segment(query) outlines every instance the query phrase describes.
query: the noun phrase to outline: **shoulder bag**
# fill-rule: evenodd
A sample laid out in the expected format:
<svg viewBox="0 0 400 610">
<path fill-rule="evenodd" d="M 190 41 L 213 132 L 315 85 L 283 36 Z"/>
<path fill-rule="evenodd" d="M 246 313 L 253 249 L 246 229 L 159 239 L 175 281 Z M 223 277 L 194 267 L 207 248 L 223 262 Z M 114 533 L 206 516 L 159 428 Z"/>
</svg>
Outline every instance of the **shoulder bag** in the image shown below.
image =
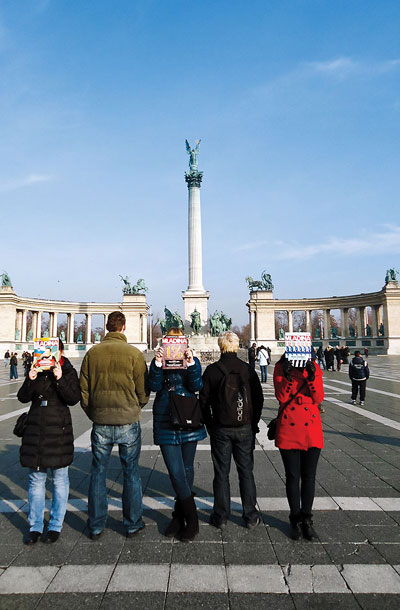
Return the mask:
<svg viewBox="0 0 400 610">
<path fill-rule="evenodd" d="M 267 434 L 268 440 L 274 440 L 276 437 L 276 430 L 278 418 L 282 416 L 283 413 L 286 408 L 296 397 L 300 393 L 308 381 L 305 380 L 295 394 L 291 396 L 289 400 L 283 405 L 277 417 L 273 418 L 267 425 L 268 430 Z"/>
</svg>

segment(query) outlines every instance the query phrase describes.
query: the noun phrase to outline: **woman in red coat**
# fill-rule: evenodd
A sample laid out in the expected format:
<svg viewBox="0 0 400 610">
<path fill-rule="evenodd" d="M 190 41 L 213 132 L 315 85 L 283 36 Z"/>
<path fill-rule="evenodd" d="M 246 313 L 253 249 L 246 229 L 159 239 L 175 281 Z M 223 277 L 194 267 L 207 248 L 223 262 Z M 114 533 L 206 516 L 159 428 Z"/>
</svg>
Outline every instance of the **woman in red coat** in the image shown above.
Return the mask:
<svg viewBox="0 0 400 610">
<path fill-rule="evenodd" d="M 298 540 L 303 533 L 304 538 L 311 540 L 316 537 L 311 514 L 315 490 L 315 477 L 320 451 L 323 447 L 323 437 L 321 420 L 318 405 L 322 402 L 324 395 L 321 368 L 312 361 L 308 361 L 304 368 L 294 368 L 284 354 L 276 365 L 274 371 L 274 382 L 275 394 L 280 404 L 276 432 L 275 445 L 279 448 L 285 468 L 286 480 L 286 492 L 290 508 L 290 514 L 289 518 L 292 528 L 292 538 Z"/>
</svg>

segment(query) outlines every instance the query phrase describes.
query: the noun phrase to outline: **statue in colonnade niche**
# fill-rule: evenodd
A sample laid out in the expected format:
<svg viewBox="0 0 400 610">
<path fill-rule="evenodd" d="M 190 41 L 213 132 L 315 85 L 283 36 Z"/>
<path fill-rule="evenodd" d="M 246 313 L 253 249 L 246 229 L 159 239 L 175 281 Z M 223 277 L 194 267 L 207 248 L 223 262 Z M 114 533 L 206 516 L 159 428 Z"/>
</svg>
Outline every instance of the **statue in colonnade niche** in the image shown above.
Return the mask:
<svg viewBox="0 0 400 610">
<path fill-rule="evenodd" d="M 386 284 L 388 284 L 390 282 L 397 282 L 397 276 L 399 273 L 399 271 L 393 268 L 386 270 L 385 283 Z"/>
<path fill-rule="evenodd" d="M 60 340 L 64 343 L 66 342 L 66 338 L 65 331 L 62 329 L 60 332 L 60 337 L 59 335 Z"/>
<path fill-rule="evenodd" d="M 367 337 L 371 337 L 371 327 L 368 322 L 366 325 L 366 335 Z"/>
<path fill-rule="evenodd" d="M 278 332 L 278 336 L 279 340 L 284 340 L 285 336 L 285 332 L 283 328 L 280 328 Z"/>
<path fill-rule="evenodd" d="M 34 330 L 30 329 L 29 330 L 27 333 L 27 341 L 32 341 L 33 339 L 33 331 Z"/>
<path fill-rule="evenodd" d="M 331 329 L 331 337 L 333 338 L 337 338 L 338 332 L 338 330 L 336 326 L 333 326 Z"/>
<path fill-rule="evenodd" d="M 95 332 L 94 339 L 95 343 L 97 343 L 101 342 L 101 335 L 97 332 Z"/>
<path fill-rule="evenodd" d="M 15 340 L 19 341 L 20 339 L 21 333 L 19 329 L 16 329 L 15 334 Z"/>
<path fill-rule="evenodd" d="M 1 278 L 1 286 L 4 287 L 12 287 L 12 285 L 10 277 L 7 272 L 4 271 L 0 276 Z"/>
<path fill-rule="evenodd" d="M 76 342 L 79 343 L 83 343 L 83 335 L 82 331 L 78 331 L 80 332 L 78 333 Z"/>
<path fill-rule="evenodd" d="M 356 337 L 355 336 L 355 329 L 353 325 L 351 324 L 349 327 L 349 336 L 352 338 Z"/>
<path fill-rule="evenodd" d="M 200 314 L 195 307 L 195 310 L 190 314 L 191 318 L 191 323 L 190 325 L 192 329 L 194 334 L 197 335 L 199 334 L 201 327 L 201 318 Z"/>
<path fill-rule="evenodd" d="M 384 326 L 382 322 L 381 323 L 379 327 L 379 335 L 384 336 Z"/>
<path fill-rule="evenodd" d="M 319 327 L 316 327 L 315 332 L 315 337 L 316 339 L 320 339 L 321 337 L 321 331 Z"/>
<path fill-rule="evenodd" d="M 272 283 L 271 275 L 264 270 L 261 275 L 261 281 L 257 280 L 253 280 L 252 276 L 247 276 L 245 279 L 246 282 L 250 291 L 256 291 L 260 290 L 265 291 L 272 291 L 274 287 Z"/>
</svg>

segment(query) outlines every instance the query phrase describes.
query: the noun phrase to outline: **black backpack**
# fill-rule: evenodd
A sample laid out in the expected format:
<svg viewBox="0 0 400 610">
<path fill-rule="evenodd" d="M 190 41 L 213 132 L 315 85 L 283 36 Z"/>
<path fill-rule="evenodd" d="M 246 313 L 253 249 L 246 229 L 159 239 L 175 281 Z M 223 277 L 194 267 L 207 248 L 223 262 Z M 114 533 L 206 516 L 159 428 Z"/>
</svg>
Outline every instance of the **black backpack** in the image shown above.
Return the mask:
<svg viewBox="0 0 400 610">
<path fill-rule="evenodd" d="M 224 376 L 220 384 L 218 396 L 218 413 L 214 415 L 220 425 L 230 427 L 238 427 L 251 423 L 251 418 L 252 414 L 251 405 L 245 383 L 240 373 L 229 371 L 220 361 L 215 364 L 223 372 Z"/>
</svg>

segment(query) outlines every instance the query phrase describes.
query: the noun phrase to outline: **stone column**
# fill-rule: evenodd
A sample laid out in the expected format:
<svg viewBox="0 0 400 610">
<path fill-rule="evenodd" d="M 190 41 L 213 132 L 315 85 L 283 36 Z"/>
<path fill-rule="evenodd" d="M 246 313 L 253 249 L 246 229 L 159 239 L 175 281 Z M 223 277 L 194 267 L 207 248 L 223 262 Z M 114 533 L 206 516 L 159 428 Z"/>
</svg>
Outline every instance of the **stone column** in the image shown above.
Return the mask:
<svg viewBox="0 0 400 610">
<path fill-rule="evenodd" d="M 324 339 L 328 340 L 329 342 L 330 336 L 331 327 L 330 324 L 330 309 L 325 309 L 327 310 L 323 310 L 324 322 Z"/>
<path fill-rule="evenodd" d="M 42 330 L 41 331 L 41 326 L 42 318 L 41 320 L 42 313 L 43 312 L 39 311 L 37 313 L 37 319 L 36 330 L 37 328 L 36 336 L 37 338 L 41 338 L 41 334 Z"/>
<path fill-rule="evenodd" d="M 254 311 L 250 311 L 250 340 L 252 344 L 255 340 L 255 313 Z"/>
<path fill-rule="evenodd" d="M 38 313 L 36 312 L 32 312 L 32 329 L 33 339 L 37 338 L 37 327 Z"/>
<path fill-rule="evenodd" d="M 23 310 L 22 315 L 22 321 L 21 340 L 22 342 L 26 342 L 27 328 L 27 310 Z"/>
<path fill-rule="evenodd" d="M 20 341 L 22 340 L 21 336 L 22 326 L 22 310 L 17 310 L 16 319 L 16 325 L 14 339 Z"/>
<path fill-rule="evenodd" d="M 68 343 L 74 343 L 74 313 L 69 313 L 71 314 L 68 314 L 68 329 L 67 337 Z"/>
<path fill-rule="evenodd" d="M 312 335 L 312 329 L 311 314 L 311 310 L 307 310 L 305 311 L 306 319 L 306 331 L 311 333 Z"/>
<path fill-rule="evenodd" d="M 288 311 L 288 332 L 293 333 L 293 311 Z"/>
<path fill-rule="evenodd" d="M 347 338 L 349 333 L 348 311 L 348 308 L 345 308 L 341 309 L 341 335 L 345 338 Z"/>
<path fill-rule="evenodd" d="M 58 335 L 58 313 L 56 312 L 53 313 L 52 326 L 52 337 L 57 337 Z"/>
<path fill-rule="evenodd" d="M 371 326 L 371 333 L 372 337 L 378 337 L 378 310 L 379 306 L 372 306 L 371 309 L 371 319 L 372 317 Z"/>
<path fill-rule="evenodd" d="M 86 313 L 86 343 L 88 344 L 92 343 L 91 338 L 91 328 L 92 314 L 88 313 L 87 315 Z"/>
<path fill-rule="evenodd" d="M 365 333 L 365 327 L 364 329 L 365 321 L 365 308 L 363 307 L 360 307 L 356 308 L 356 315 L 357 333 L 357 337 L 363 337 Z"/>
</svg>

